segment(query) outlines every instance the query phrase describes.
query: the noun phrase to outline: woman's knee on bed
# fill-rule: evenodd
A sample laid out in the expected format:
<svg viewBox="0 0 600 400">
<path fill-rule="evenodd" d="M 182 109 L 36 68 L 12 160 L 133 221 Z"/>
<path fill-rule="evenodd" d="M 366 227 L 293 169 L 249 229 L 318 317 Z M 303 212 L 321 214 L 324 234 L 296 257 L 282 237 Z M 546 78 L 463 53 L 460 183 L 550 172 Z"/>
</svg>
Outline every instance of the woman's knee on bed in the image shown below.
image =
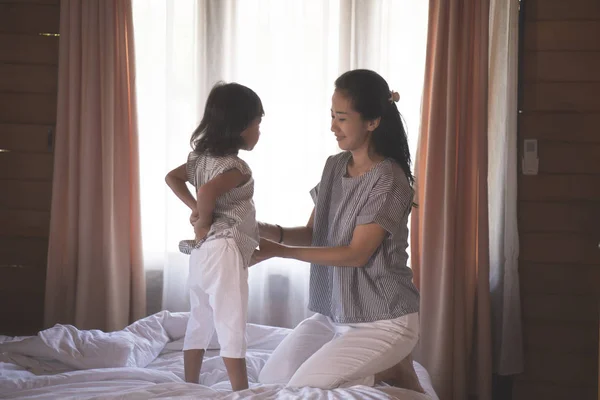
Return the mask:
<svg viewBox="0 0 600 400">
<path fill-rule="evenodd" d="M 324 316 L 320 314 L 316 314 L 301 322 L 281 343 L 274 351 L 265 364 L 259 375 L 259 382 L 263 384 L 287 384 L 301 365 L 325 344 L 333 339 L 335 332 L 333 327 L 329 320 Z"/>
<path fill-rule="evenodd" d="M 350 324 L 345 327 L 340 328 L 340 336 L 326 344 L 311 357 L 302 364 L 288 382 L 288 386 L 299 387 L 305 386 L 325 389 L 329 389 L 359 385 L 373 386 L 375 382 L 374 375 L 396 365 L 412 351 L 418 340 L 418 314 L 412 314 L 394 320 L 380 321 L 362 324 Z"/>
</svg>

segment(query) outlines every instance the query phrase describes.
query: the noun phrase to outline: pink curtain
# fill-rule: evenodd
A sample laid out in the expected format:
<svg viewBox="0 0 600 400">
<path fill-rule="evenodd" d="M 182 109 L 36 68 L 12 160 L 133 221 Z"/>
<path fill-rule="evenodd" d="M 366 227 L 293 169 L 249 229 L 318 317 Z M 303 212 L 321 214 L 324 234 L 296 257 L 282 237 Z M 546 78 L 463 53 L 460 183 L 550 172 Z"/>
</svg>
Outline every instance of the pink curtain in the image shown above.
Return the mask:
<svg viewBox="0 0 600 400">
<path fill-rule="evenodd" d="M 138 164 L 138 143 L 136 113 L 132 11 L 131 0 L 61 0 L 58 101 L 53 190 L 45 302 L 45 326 L 57 323 L 70 323 L 81 329 L 101 329 L 107 331 L 121 329 L 145 314 L 145 288 L 141 248 Z"/>
<path fill-rule="evenodd" d="M 429 29 L 422 115 L 422 128 L 415 168 L 417 181 L 416 208 L 412 214 L 411 255 L 416 282 L 421 292 L 421 339 L 415 356 L 429 371 L 440 398 L 446 400 L 463 400 L 475 393 L 479 400 L 491 399 L 491 354 L 487 177 L 487 125 L 489 0 L 430 0 Z"/>
</svg>

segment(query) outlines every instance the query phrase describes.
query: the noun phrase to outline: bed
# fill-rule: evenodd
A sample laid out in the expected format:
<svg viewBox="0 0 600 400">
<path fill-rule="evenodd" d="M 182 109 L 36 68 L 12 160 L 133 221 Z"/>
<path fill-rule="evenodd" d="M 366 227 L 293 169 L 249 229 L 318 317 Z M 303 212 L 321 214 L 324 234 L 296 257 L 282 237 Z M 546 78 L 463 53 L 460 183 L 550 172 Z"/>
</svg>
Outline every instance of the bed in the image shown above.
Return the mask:
<svg viewBox="0 0 600 400">
<path fill-rule="evenodd" d="M 183 365 L 182 340 L 189 313 L 173 313 L 162 311 L 138 321 L 121 331 L 107 333 L 95 330 L 81 331 L 70 325 L 58 325 L 30 337 L 14 337 L 0 336 L 0 399 L 117 399 L 130 400 L 158 398 L 263 399 L 345 399 L 358 399 L 439 400 L 432 388 L 428 373 L 420 364 L 414 363 L 422 385 L 428 393 L 424 394 L 385 385 L 375 387 L 357 386 L 342 389 L 326 390 L 311 388 L 290 388 L 278 385 L 262 385 L 257 382 L 258 373 L 273 350 L 289 332 L 288 329 L 252 324 L 248 324 L 248 347 L 247 360 L 250 388 L 236 393 L 232 392 L 222 360 L 218 355 L 218 343 L 214 340 L 206 354 L 201 375 L 201 385 L 190 384 L 183 382 Z"/>
</svg>

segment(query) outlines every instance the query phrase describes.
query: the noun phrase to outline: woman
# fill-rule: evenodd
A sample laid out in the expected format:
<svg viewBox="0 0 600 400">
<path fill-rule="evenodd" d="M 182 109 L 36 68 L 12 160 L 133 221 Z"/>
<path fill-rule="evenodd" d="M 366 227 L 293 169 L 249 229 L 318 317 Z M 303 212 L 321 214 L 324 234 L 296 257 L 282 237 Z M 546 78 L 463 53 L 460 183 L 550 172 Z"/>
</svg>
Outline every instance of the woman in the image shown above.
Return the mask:
<svg viewBox="0 0 600 400">
<path fill-rule="evenodd" d="M 326 389 L 362 384 L 371 386 L 378 382 L 394 380 L 397 385 L 423 392 L 409 357 L 419 337 L 419 294 L 412 282 L 412 271 L 407 266 L 408 217 L 413 204 L 413 178 L 410 168 L 410 156 L 405 129 L 395 103 L 399 97 L 377 73 L 367 70 L 353 70 L 336 79 L 331 112 L 332 121 L 331 128 L 343 152 L 328 158 L 320 182 L 311 192 L 315 206 L 306 227 L 282 228 L 278 225 L 259 224 L 261 243 L 254 257 L 258 262 L 273 257 L 291 258 L 311 263 L 309 309 L 317 314 L 300 323 L 276 349 L 260 373 L 259 382 L 315 387 Z"/>
</svg>

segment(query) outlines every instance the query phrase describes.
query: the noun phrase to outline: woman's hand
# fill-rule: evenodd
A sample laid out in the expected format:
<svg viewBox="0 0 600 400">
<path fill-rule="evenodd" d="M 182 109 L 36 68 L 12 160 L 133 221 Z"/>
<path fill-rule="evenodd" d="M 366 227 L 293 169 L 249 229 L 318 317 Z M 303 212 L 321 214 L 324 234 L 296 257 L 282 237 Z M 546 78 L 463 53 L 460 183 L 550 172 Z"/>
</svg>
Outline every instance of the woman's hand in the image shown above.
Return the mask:
<svg viewBox="0 0 600 400">
<path fill-rule="evenodd" d="M 274 257 L 294 259 L 317 265 L 344 267 L 364 267 L 375 252 L 379 248 L 387 234 L 386 230 L 376 223 L 358 225 L 354 230 L 351 242 L 347 245 L 330 247 L 310 246 L 302 246 L 282 245 L 272 241 L 264 239 L 260 241 L 259 250 L 255 252 L 255 257 L 258 262 Z"/>
<path fill-rule="evenodd" d="M 262 222 L 258 221 L 260 222 L 257 222 L 259 233 L 259 235 L 261 238 L 266 237 L 268 229 L 269 229 L 269 224 Z"/>
<path fill-rule="evenodd" d="M 271 258 L 276 257 L 282 257 L 285 247 L 285 246 L 276 243 L 265 239 L 261 239 L 259 245 L 259 249 L 255 250 L 253 255 L 253 259 L 254 263 L 258 263 Z"/>
<path fill-rule="evenodd" d="M 263 222 L 257 222 L 259 233 L 260 238 L 269 239 L 267 240 L 275 241 L 279 240 L 280 235 L 280 231 L 277 225 L 275 225 Z"/>
</svg>

